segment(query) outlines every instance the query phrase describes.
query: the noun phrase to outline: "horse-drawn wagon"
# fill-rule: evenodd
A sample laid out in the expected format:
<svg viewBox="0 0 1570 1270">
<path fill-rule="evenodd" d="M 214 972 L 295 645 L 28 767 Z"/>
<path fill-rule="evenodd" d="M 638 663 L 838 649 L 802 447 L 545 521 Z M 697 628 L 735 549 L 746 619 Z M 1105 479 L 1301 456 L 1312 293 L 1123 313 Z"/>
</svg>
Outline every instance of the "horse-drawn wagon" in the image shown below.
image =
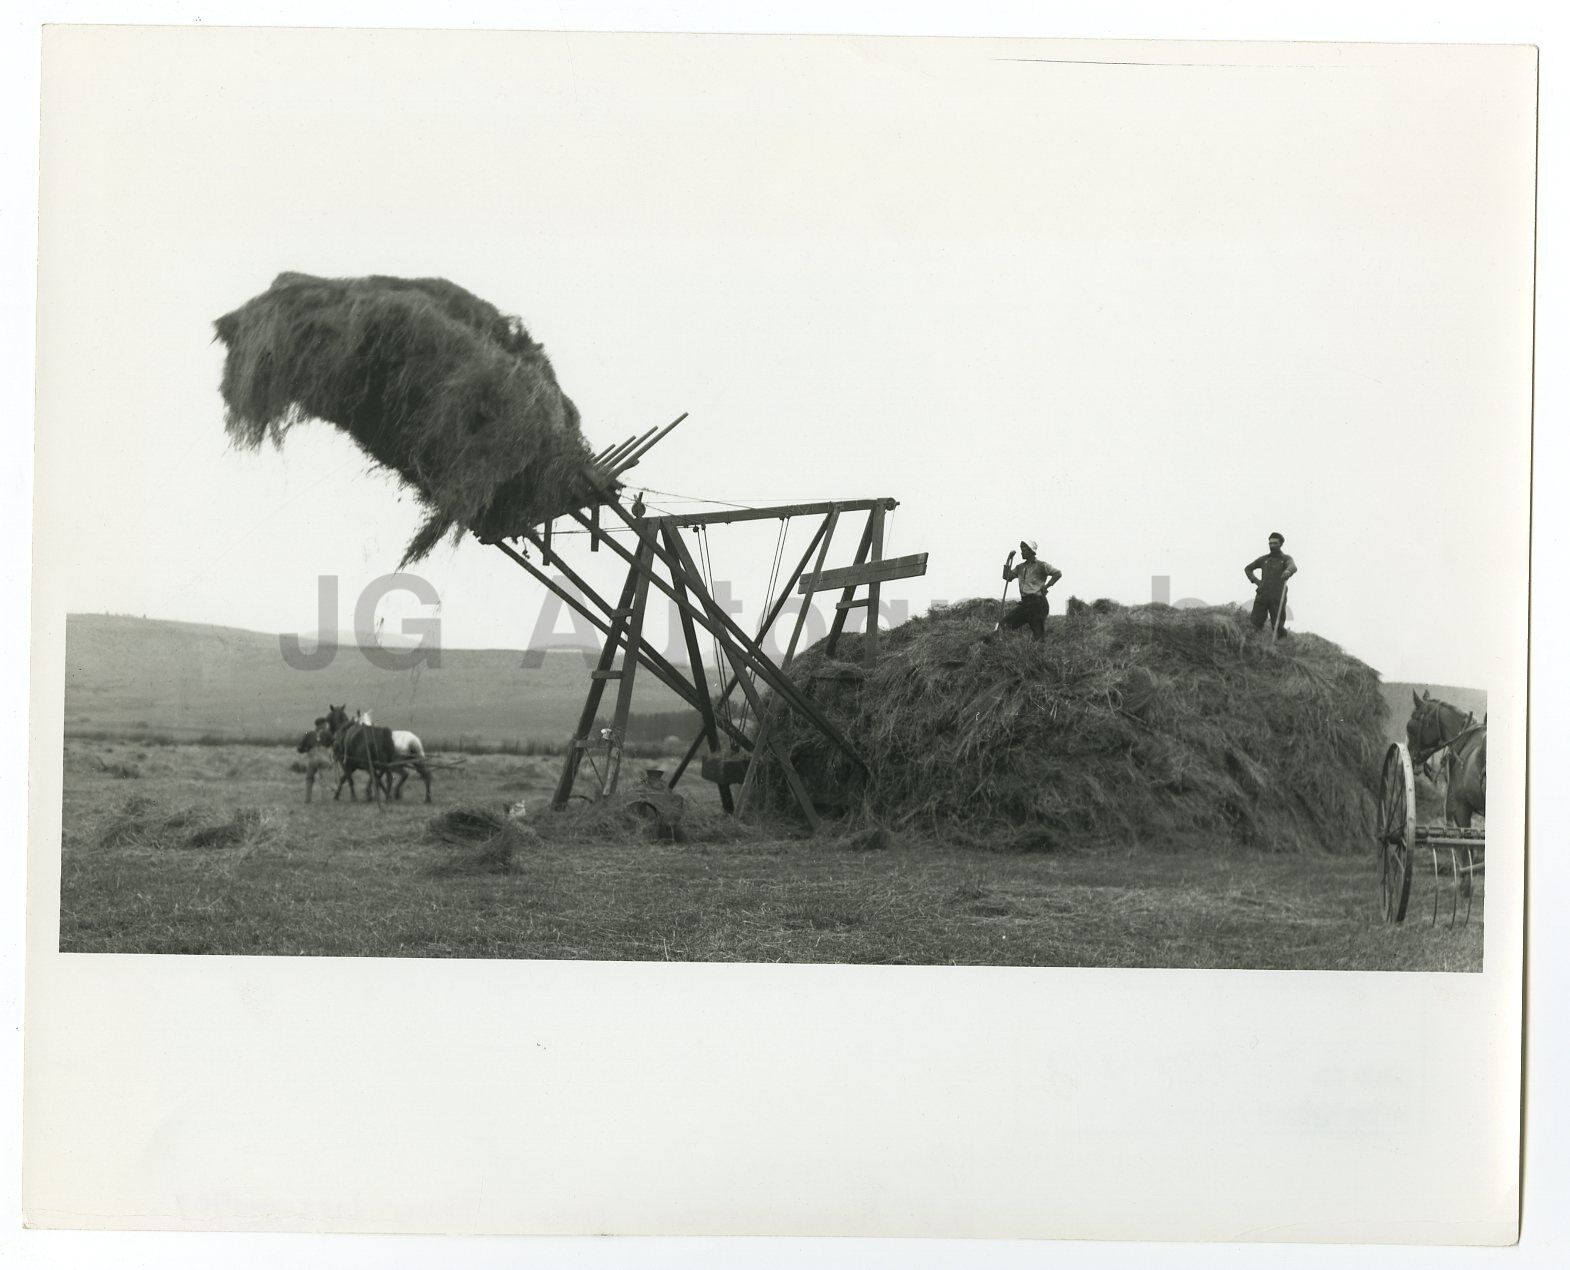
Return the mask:
<svg viewBox="0 0 1570 1270">
<path fill-rule="evenodd" d="M 1414 872 L 1425 872 L 1432 880 L 1431 926 L 1437 924 L 1446 878 L 1449 884 L 1451 926 L 1469 921 L 1475 885 L 1484 870 L 1485 829 L 1471 826 L 1473 815 L 1483 813 L 1486 776 L 1486 725 L 1427 695 L 1414 698 L 1415 709 L 1407 733 L 1420 763 L 1442 776 L 1445 788 L 1444 824 L 1418 825 L 1416 787 L 1412 749 L 1396 741 L 1387 750 L 1383 765 L 1375 831 L 1382 917 L 1391 925 L 1406 920 Z"/>
</svg>

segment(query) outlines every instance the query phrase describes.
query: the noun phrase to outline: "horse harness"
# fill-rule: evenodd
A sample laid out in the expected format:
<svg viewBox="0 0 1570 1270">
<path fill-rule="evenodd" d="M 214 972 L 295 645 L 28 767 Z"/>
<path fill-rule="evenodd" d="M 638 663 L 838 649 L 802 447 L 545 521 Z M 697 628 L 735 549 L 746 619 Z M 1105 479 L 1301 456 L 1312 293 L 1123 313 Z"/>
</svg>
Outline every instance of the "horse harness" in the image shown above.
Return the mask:
<svg viewBox="0 0 1570 1270">
<path fill-rule="evenodd" d="M 1486 722 L 1482 723 L 1475 722 L 1472 715 L 1468 715 L 1469 722 L 1459 731 L 1449 738 L 1444 737 L 1444 724 L 1442 714 L 1437 709 L 1433 711 L 1440 739 L 1438 743 L 1413 756 L 1413 762 L 1426 766 L 1443 751 L 1449 750 L 1452 757 L 1459 757 L 1457 750 L 1459 743 L 1476 733 L 1486 731 Z"/>
</svg>

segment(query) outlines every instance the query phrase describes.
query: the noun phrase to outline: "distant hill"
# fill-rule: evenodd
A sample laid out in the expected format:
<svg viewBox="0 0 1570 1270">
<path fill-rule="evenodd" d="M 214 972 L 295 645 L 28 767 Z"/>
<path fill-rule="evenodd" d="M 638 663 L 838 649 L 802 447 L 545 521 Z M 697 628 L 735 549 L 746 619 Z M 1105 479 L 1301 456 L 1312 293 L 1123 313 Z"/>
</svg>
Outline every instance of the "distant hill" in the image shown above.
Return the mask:
<svg viewBox="0 0 1570 1270">
<path fill-rule="evenodd" d="M 371 710 L 377 722 L 416 729 L 428 741 L 559 741 L 571 735 L 591 681 L 581 653 L 551 652 L 535 667 L 527 667 L 522 650 L 442 649 L 439 666 L 392 672 L 372 665 L 356 644 L 340 644 L 330 665 L 318 670 L 294 669 L 284 661 L 277 636 L 235 628 L 123 616 L 70 614 L 66 636 L 65 717 L 66 731 L 142 729 L 193 737 L 215 732 L 235 739 L 283 736 L 303 732 L 330 702 Z M 684 704 L 650 674 L 641 673 L 635 683 L 634 710 L 640 713 L 679 711 Z M 608 714 L 615 695 L 608 688 L 603 712 Z"/>
<path fill-rule="evenodd" d="M 1430 695 L 1437 697 L 1460 709 L 1473 712 L 1480 721 L 1488 712 L 1487 694 L 1485 690 L 1433 684 L 1393 682 L 1381 684 L 1381 689 L 1391 714 L 1387 722 L 1387 735 L 1390 740 L 1406 741 L 1406 723 L 1413 711 L 1412 696 L 1414 692 L 1420 695 L 1426 690 Z"/>
<path fill-rule="evenodd" d="M 67 731 L 145 729 L 195 737 L 215 733 L 237 738 L 279 737 L 302 731 L 331 702 L 372 710 L 377 721 L 419 730 L 429 741 L 561 741 L 573 732 L 590 677 L 581 654 L 549 652 L 538 667 L 527 668 L 522 650 L 443 649 L 440 667 L 388 672 L 371 664 L 350 637 L 342 636 L 333 663 L 322 670 L 297 670 L 283 660 L 277 636 L 236 628 L 114 615 L 70 615 L 67 619 L 65 717 Z M 1381 685 L 1389 709 L 1388 738 L 1404 739 L 1412 692 L 1425 690 L 1481 717 L 1487 712 L 1487 694 L 1477 689 L 1395 682 Z M 684 704 L 646 672 L 638 677 L 633 708 L 641 714 L 681 710 Z M 607 690 L 605 713 L 614 698 Z"/>
</svg>

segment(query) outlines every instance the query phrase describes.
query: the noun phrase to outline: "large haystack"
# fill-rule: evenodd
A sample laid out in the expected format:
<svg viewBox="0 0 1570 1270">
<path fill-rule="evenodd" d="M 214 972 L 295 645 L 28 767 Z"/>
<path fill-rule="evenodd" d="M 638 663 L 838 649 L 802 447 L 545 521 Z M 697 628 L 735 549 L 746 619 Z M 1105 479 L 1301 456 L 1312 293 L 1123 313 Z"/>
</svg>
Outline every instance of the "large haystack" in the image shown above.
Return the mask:
<svg viewBox="0 0 1570 1270">
<path fill-rule="evenodd" d="M 508 537 L 582 502 L 589 493 L 585 478 L 591 455 L 581 433 L 577 410 L 560 389 L 548 359 L 519 321 L 445 279 L 326 279 L 285 272 L 264 292 L 214 324 L 228 352 L 221 384 L 228 433 L 243 447 L 279 442 L 290 427 L 314 417 L 341 427 L 372 459 L 396 472 L 417 494 L 430 516 L 406 551 L 404 564 L 422 558 L 450 530 L 472 529 L 483 538 Z"/>
<path fill-rule="evenodd" d="M 910 621 L 886 635 L 881 660 L 859 687 L 813 676 L 825 660 L 817 646 L 793 663 L 792 675 L 826 707 L 869 763 L 865 806 L 878 817 L 941 831 L 975 827 L 996 840 L 1049 847 L 1119 843 L 1155 846 L 1241 844 L 1271 851 L 1367 850 L 1383 744 L 1385 706 L 1376 673 L 1329 642 L 1305 633 L 1272 645 L 1255 635 L 1241 609 L 1101 606 L 1050 619 L 1044 643 L 1017 633 L 974 651 L 997 617 L 996 601 L 974 600 Z M 845 763 L 808 725 L 792 714 L 779 723 L 797 764 L 816 794 L 861 788 Z M 784 809 L 791 803 L 775 764 L 766 760 L 759 774 L 770 801 Z M 859 659 L 858 639 L 850 638 L 837 651 L 847 662 Z"/>
</svg>

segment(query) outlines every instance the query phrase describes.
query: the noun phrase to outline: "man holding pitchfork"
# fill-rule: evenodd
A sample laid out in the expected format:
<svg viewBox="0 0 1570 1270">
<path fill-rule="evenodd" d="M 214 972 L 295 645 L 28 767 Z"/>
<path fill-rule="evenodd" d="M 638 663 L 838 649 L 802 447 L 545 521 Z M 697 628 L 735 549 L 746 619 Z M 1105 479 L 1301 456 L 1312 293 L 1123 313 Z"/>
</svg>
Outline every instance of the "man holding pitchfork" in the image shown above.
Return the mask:
<svg viewBox="0 0 1570 1270">
<path fill-rule="evenodd" d="M 1034 639 L 1040 642 L 1044 637 L 1044 622 L 1051 610 L 1046 591 L 1061 579 L 1062 572 L 1037 557 L 1037 542 L 1030 540 L 1020 542 L 1019 554 L 1024 558 L 1015 566 L 1015 552 L 1010 552 L 1003 569 L 1004 582 L 1019 581 L 1020 602 L 1005 615 L 983 642 L 989 642 L 1002 630 L 1012 630 L 1027 625 Z"/>
</svg>

